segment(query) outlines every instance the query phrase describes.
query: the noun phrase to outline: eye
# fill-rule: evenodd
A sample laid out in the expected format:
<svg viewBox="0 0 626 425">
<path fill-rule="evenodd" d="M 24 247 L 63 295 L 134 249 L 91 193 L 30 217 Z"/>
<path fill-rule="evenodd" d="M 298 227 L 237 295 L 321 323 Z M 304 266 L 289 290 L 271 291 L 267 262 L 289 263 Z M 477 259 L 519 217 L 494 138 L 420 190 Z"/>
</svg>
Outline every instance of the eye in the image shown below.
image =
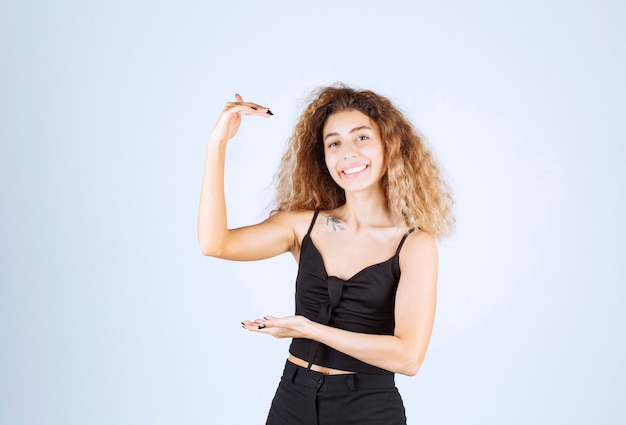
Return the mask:
<svg viewBox="0 0 626 425">
<path fill-rule="evenodd" d="M 333 141 L 328 144 L 327 148 L 333 148 L 337 146 L 339 142 Z"/>
<path fill-rule="evenodd" d="M 368 139 L 369 139 L 369 137 L 365 135 L 361 135 L 356 138 L 356 141 L 364 141 Z"/>
</svg>

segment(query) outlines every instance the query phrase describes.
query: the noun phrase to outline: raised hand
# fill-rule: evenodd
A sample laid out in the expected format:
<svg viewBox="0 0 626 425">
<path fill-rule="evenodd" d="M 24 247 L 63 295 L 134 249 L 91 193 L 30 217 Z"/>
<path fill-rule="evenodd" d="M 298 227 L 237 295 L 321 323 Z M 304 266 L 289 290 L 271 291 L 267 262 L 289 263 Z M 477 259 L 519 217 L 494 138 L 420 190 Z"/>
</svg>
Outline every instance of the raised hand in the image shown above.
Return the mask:
<svg viewBox="0 0 626 425">
<path fill-rule="evenodd" d="M 209 142 L 225 142 L 233 138 L 237 132 L 241 123 L 241 115 L 250 115 L 268 118 L 273 115 L 269 108 L 252 102 L 245 102 L 239 94 L 235 94 L 235 102 L 227 102 L 214 127 L 209 138 Z"/>
</svg>

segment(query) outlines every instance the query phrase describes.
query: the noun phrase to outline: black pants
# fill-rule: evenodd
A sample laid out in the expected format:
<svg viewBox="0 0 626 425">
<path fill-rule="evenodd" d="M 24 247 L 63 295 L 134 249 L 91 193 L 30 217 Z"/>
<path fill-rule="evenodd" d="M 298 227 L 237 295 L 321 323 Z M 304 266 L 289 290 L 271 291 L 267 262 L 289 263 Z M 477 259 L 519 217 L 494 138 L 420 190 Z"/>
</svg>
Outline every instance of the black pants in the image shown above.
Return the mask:
<svg viewBox="0 0 626 425">
<path fill-rule="evenodd" d="M 296 365 L 287 361 L 280 383 L 272 403 L 266 425 L 395 425 L 406 425 L 405 411 L 401 397 L 396 387 L 393 374 L 385 375 L 354 374 L 338 375 L 324 375 Z"/>
</svg>

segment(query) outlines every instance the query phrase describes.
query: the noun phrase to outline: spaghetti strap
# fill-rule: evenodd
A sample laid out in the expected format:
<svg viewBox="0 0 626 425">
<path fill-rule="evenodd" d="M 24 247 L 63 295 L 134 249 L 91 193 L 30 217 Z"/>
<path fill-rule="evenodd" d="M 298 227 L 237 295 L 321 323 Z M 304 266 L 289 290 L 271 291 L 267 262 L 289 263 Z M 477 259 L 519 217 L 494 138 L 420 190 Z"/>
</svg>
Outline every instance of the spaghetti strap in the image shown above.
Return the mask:
<svg viewBox="0 0 626 425">
<path fill-rule="evenodd" d="M 320 343 L 316 341 L 311 341 L 309 349 L 309 355 L 308 360 L 307 369 L 310 370 L 314 363 L 313 362 L 319 348 Z M 320 210 L 316 209 L 312 218 L 311 223 L 307 232 L 306 236 L 310 236 L 310 234 L 316 221 L 319 211 Z"/>
<path fill-rule="evenodd" d="M 407 237 L 417 229 L 415 228 L 411 228 L 404 234 L 398 246 L 395 254 L 396 256 L 399 255 L 401 249 Z"/>
<path fill-rule="evenodd" d="M 316 221 L 317 217 L 319 213 L 319 210 L 315 210 L 313 217 L 311 221 L 311 223 L 306 235 L 309 236 Z"/>
</svg>

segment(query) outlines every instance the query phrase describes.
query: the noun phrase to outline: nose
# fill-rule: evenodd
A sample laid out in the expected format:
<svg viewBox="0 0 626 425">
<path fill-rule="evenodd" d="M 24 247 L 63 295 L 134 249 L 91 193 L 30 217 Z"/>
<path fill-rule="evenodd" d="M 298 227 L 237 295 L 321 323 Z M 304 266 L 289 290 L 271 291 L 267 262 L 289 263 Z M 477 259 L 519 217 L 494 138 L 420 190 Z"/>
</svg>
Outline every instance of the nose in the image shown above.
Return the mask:
<svg viewBox="0 0 626 425">
<path fill-rule="evenodd" d="M 354 146 L 350 145 L 349 145 L 344 148 L 344 152 L 343 153 L 344 159 L 353 158 L 357 156 L 356 148 Z"/>
</svg>

